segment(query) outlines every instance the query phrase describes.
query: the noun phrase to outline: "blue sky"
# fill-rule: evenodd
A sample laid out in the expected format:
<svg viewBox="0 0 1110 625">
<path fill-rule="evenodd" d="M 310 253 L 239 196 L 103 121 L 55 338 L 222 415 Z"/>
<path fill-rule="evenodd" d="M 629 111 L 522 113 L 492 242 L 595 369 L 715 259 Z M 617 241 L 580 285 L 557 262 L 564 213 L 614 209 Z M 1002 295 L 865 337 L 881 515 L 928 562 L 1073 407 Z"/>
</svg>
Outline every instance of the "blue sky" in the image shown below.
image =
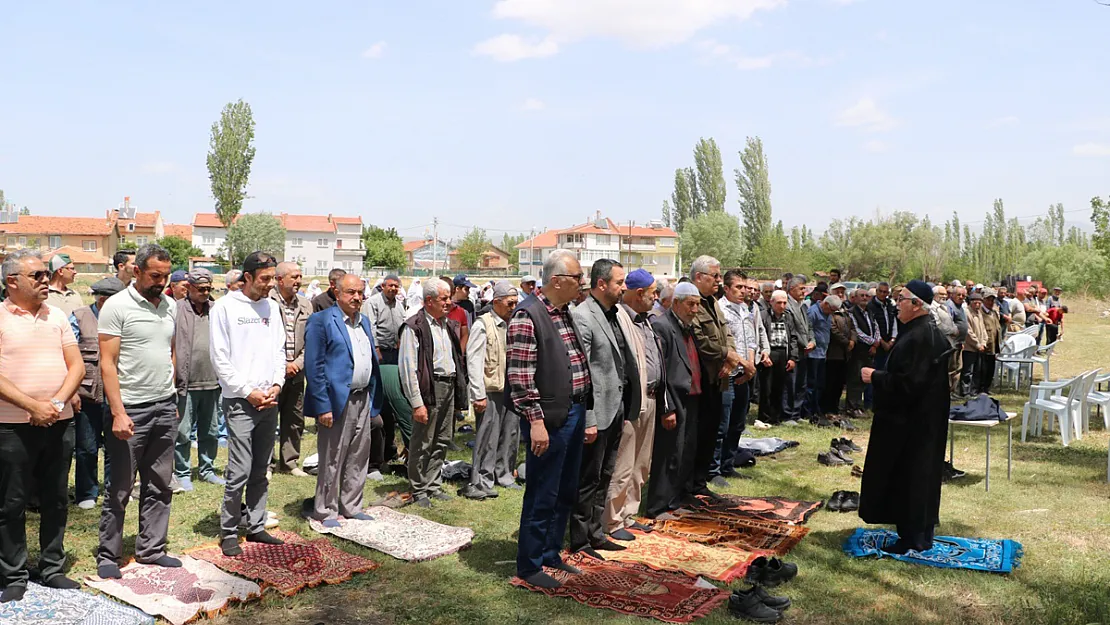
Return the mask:
<svg viewBox="0 0 1110 625">
<path fill-rule="evenodd" d="M 369 223 L 393 226 L 414 237 L 437 215 L 449 237 L 472 225 L 513 230 L 571 225 L 598 211 L 620 221 L 657 219 L 677 167 L 692 165 L 691 150 L 698 137 L 714 137 L 721 146 L 729 185 L 728 210 L 737 211 L 733 171 L 747 135 L 762 136 L 770 163 L 775 219 L 820 230 L 833 218 L 906 210 L 944 220 L 956 209 L 965 220 L 980 220 L 995 197 L 1002 197 L 1011 216 L 1041 215 L 1050 203 L 1064 202 L 1069 221 L 1086 222 L 1089 197 L 1110 192 L 1110 86 L 1105 46 L 1110 10 L 1090 0 L 940 0 L 926 3 L 889 0 L 408 0 L 365 2 L 42 2 L 6 3 L 0 70 L 0 182 L 9 199 L 42 215 L 95 215 L 129 195 L 142 210 L 160 209 L 170 222 L 188 222 L 195 211 L 212 211 L 205 162 L 210 127 L 225 103 L 241 97 L 252 105 L 257 123 L 257 153 L 246 211 L 359 214 Z"/>
</svg>

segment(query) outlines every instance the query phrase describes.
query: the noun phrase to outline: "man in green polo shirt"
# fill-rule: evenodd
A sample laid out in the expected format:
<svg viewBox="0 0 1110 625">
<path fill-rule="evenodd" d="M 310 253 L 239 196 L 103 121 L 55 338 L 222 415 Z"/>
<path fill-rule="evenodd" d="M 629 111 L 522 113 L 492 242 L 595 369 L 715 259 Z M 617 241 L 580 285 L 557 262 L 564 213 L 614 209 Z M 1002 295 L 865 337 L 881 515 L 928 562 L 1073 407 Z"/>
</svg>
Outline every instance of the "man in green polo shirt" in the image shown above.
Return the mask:
<svg viewBox="0 0 1110 625">
<path fill-rule="evenodd" d="M 181 561 L 167 554 L 174 447 L 178 422 L 173 360 L 174 354 L 175 302 L 163 294 L 171 270 L 169 252 L 156 244 L 147 244 L 137 250 L 135 262 L 135 280 L 127 289 L 106 300 L 98 320 L 101 367 L 105 398 L 111 412 L 111 433 L 105 437 L 106 452 L 111 456 L 111 473 L 100 525 L 100 544 L 97 555 L 97 574 L 103 578 L 121 578 L 119 563 L 123 555 L 123 524 L 135 472 L 141 478 L 140 531 L 136 538 L 135 559 L 141 563 L 180 568 Z"/>
</svg>

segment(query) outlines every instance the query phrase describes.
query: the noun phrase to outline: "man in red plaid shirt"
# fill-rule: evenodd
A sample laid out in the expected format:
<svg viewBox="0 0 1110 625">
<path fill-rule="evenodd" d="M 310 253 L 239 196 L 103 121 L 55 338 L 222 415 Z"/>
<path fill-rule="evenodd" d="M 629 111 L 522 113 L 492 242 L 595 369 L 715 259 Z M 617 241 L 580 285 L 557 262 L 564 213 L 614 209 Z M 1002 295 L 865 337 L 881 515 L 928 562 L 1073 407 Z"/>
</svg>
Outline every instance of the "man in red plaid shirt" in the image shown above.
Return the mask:
<svg viewBox="0 0 1110 625">
<path fill-rule="evenodd" d="M 543 286 L 537 297 L 529 298 L 518 306 L 511 319 L 507 333 L 507 388 L 510 406 L 521 418 L 521 437 L 527 447 L 525 467 L 526 487 L 523 502 L 518 541 L 517 574 L 520 579 L 542 588 L 557 588 L 561 584 L 542 570 L 544 566 L 580 574 L 578 569 L 563 562 L 560 555 L 571 509 L 576 503 L 580 463 L 585 437 L 585 412 L 592 399 L 590 371 L 567 304 L 577 298 L 583 273 L 576 255 L 568 250 L 553 250 L 543 265 Z"/>
</svg>

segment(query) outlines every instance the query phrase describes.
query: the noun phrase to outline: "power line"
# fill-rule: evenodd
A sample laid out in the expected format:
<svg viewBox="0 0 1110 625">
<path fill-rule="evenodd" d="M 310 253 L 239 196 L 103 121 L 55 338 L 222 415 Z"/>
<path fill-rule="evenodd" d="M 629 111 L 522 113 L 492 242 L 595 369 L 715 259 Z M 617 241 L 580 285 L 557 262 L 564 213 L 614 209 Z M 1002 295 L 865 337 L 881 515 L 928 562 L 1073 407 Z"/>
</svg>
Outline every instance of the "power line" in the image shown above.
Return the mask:
<svg viewBox="0 0 1110 625">
<path fill-rule="evenodd" d="M 1047 214 L 1044 213 L 1020 217 L 1012 217 L 1008 219 L 1024 220 L 1040 218 L 1050 216 Z M 1085 208 L 1078 209 L 1073 209 L 1062 211 L 1063 214 L 1079 212 L 1087 212 L 1091 209 Z M 985 223 L 986 218 L 978 220 L 970 221 L 960 221 L 961 225 L 966 224 L 972 224 Z"/>
</svg>

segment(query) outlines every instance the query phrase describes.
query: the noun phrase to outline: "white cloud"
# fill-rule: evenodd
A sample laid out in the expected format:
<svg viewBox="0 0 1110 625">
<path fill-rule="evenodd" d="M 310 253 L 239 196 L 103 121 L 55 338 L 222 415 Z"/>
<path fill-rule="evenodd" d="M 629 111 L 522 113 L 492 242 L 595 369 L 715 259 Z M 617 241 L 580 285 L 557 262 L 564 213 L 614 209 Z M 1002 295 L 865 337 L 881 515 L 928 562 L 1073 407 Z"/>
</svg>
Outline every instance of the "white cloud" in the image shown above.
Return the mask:
<svg viewBox="0 0 1110 625">
<path fill-rule="evenodd" d="M 888 146 L 885 142 L 878 140 L 871 140 L 864 143 L 862 147 L 866 151 L 872 153 L 878 153 L 887 152 Z"/>
<path fill-rule="evenodd" d="M 522 106 L 522 110 L 529 111 L 536 111 L 543 110 L 546 106 L 544 102 L 536 98 L 529 98 L 525 100 Z"/>
<path fill-rule="evenodd" d="M 769 10 L 786 5 L 786 0 L 498 0 L 493 9 L 494 18 L 518 21 L 546 32 L 544 54 L 529 54 L 524 56 L 508 54 L 513 60 L 538 56 L 550 56 L 558 51 L 559 45 L 591 37 L 612 38 L 635 47 L 659 47 L 686 42 L 698 32 L 721 22 L 747 20 L 758 10 Z M 508 34 L 478 45 L 483 46 L 500 39 L 499 45 L 520 47 L 520 37 L 514 35 L 515 41 L 507 41 Z"/>
<path fill-rule="evenodd" d="M 379 58 L 384 54 L 387 44 L 385 41 L 380 41 L 375 43 L 370 47 L 363 51 L 361 57 L 369 59 L 375 59 Z"/>
<path fill-rule="evenodd" d="M 1074 155 L 1086 157 L 1105 157 L 1110 156 L 1110 144 L 1089 142 L 1087 143 L 1075 145 L 1072 150 Z"/>
<path fill-rule="evenodd" d="M 800 67 L 828 64 L 825 60 L 816 61 L 807 55 L 798 51 L 791 50 L 772 53 L 761 56 L 746 56 L 735 50 L 732 46 L 709 39 L 697 43 L 696 47 L 705 53 L 707 57 L 721 60 L 741 70 L 753 70 L 766 69 L 776 65 L 787 64 Z"/>
<path fill-rule="evenodd" d="M 166 161 L 151 161 L 153 162 L 144 163 L 141 167 L 142 174 L 159 175 L 176 172 L 178 168 L 175 163 Z"/>
<path fill-rule="evenodd" d="M 1019 122 L 1019 118 L 1014 115 L 1008 115 L 991 120 L 988 124 L 988 128 L 995 128 L 1015 125 Z"/>
<path fill-rule="evenodd" d="M 500 62 L 511 62 L 531 58 L 543 58 L 552 56 L 559 51 L 559 43 L 552 37 L 548 37 L 542 40 L 532 39 L 526 40 L 519 35 L 503 34 L 477 44 L 472 51 L 475 55 L 488 56 Z"/>
<path fill-rule="evenodd" d="M 843 111 L 837 116 L 836 125 L 846 127 L 860 127 L 869 132 L 884 132 L 895 128 L 899 123 L 886 112 L 880 109 L 874 100 L 869 97 L 863 97 L 853 105 Z"/>
</svg>

